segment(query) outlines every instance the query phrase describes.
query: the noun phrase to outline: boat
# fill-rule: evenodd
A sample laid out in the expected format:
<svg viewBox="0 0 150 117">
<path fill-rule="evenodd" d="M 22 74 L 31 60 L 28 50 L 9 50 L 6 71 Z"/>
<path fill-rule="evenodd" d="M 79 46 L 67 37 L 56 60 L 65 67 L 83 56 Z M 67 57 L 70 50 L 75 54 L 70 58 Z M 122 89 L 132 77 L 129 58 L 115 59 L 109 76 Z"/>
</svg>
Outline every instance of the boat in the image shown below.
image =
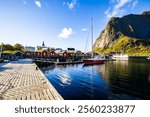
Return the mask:
<svg viewBox="0 0 150 117">
<path fill-rule="evenodd" d="M 104 64 L 105 60 L 104 59 L 102 60 L 100 56 L 100 58 L 98 57 L 94 57 L 86 60 L 82 60 L 84 61 L 84 65 L 95 65 Z"/>
<path fill-rule="evenodd" d="M 4 60 L 5 59 L 0 59 L 0 63 L 2 63 Z"/>
<path fill-rule="evenodd" d="M 76 61 L 72 62 L 55 62 L 56 65 L 63 65 L 76 64 L 80 64 L 84 62 L 82 61 Z"/>
<path fill-rule="evenodd" d="M 130 57 L 126 54 L 121 53 L 119 54 L 112 55 L 112 59 L 119 60 L 128 60 L 129 58 Z"/>
<path fill-rule="evenodd" d="M 96 65 L 103 64 L 104 63 L 104 59 L 101 58 L 101 56 L 95 56 L 94 58 L 93 53 L 93 49 L 92 50 L 91 58 L 83 60 L 85 66 L 86 65 Z M 91 42 L 93 48 L 93 18 L 92 20 L 91 18 L 91 38 L 92 44 Z"/>
<path fill-rule="evenodd" d="M 150 60 L 150 56 L 146 58 L 148 59 L 146 60 Z"/>
</svg>

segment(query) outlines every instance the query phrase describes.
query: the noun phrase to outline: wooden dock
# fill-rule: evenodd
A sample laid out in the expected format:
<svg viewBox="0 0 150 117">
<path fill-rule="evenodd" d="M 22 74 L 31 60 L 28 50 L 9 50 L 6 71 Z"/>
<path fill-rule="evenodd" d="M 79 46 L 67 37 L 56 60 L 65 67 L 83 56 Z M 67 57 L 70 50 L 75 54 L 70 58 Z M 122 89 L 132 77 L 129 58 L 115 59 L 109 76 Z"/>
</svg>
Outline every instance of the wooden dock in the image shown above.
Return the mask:
<svg viewBox="0 0 150 117">
<path fill-rule="evenodd" d="M 40 69 L 37 70 L 36 68 L 37 68 L 36 64 L 35 64 L 29 59 L 21 59 L 23 60 L 13 61 L 12 61 L 8 63 L 0 63 L 0 100 L 63 100 L 63 99 L 60 95 L 55 89 L 52 85 L 47 79 Z"/>
<path fill-rule="evenodd" d="M 83 60 L 77 61 L 63 61 L 65 62 L 61 61 L 53 60 L 55 61 L 50 60 L 52 61 L 41 59 L 43 60 L 38 59 L 40 60 L 34 59 L 33 60 L 36 64 L 37 66 L 42 67 L 47 67 L 53 65 L 66 65 L 75 64 L 79 64 L 84 63 Z"/>
<path fill-rule="evenodd" d="M 82 61 L 77 61 L 73 62 L 55 62 L 55 65 L 64 65 L 77 64 L 81 64 L 85 62 Z"/>
</svg>

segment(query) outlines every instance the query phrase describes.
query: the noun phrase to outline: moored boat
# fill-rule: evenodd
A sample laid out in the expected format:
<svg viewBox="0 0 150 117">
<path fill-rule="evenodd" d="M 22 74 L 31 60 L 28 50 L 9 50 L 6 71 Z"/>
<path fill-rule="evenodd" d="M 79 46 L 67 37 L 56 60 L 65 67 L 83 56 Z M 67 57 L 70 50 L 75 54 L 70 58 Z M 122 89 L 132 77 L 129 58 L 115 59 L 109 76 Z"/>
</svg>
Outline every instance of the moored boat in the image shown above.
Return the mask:
<svg viewBox="0 0 150 117">
<path fill-rule="evenodd" d="M 150 56 L 146 58 L 148 59 L 149 60 L 150 60 Z"/>
<path fill-rule="evenodd" d="M 126 54 L 116 54 L 112 56 L 112 59 L 119 60 L 128 60 L 129 58 L 130 57 Z"/>
<path fill-rule="evenodd" d="M 4 59 L 0 59 L 0 63 L 4 61 Z"/>
<path fill-rule="evenodd" d="M 96 56 L 96 57 L 85 60 L 82 61 L 84 61 L 84 65 L 96 65 L 103 64 L 105 61 L 105 59 L 100 56 Z"/>
<path fill-rule="evenodd" d="M 103 64 L 105 62 L 103 60 L 99 60 L 87 59 L 89 60 L 84 60 L 84 65 L 96 65 Z"/>
<path fill-rule="evenodd" d="M 93 48 L 91 52 L 92 53 L 91 56 L 91 58 L 84 60 L 83 59 L 84 65 L 97 65 L 105 63 L 104 62 L 104 58 L 103 60 L 101 56 L 95 56 L 94 58 L 93 53 Z M 93 19 L 91 19 L 91 42 L 92 40 L 91 45 L 92 43 L 91 47 L 93 47 Z"/>
</svg>

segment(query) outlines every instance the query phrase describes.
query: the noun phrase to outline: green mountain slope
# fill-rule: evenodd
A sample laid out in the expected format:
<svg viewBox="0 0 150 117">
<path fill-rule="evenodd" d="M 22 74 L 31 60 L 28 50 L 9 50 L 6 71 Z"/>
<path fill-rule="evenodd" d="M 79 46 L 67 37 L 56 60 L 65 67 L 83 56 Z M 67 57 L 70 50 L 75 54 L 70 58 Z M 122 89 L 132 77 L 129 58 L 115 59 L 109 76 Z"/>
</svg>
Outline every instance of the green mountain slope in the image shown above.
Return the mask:
<svg viewBox="0 0 150 117">
<path fill-rule="evenodd" d="M 150 11 L 146 11 L 140 15 L 133 15 L 133 14 L 125 16 L 121 18 L 111 18 L 106 27 L 102 32 L 96 41 L 93 47 L 93 49 L 97 52 L 109 53 L 112 52 L 122 52 L 135 56 L 135 55 L 140 56 L 146 56 L 150 55 Z"/>
</svg>

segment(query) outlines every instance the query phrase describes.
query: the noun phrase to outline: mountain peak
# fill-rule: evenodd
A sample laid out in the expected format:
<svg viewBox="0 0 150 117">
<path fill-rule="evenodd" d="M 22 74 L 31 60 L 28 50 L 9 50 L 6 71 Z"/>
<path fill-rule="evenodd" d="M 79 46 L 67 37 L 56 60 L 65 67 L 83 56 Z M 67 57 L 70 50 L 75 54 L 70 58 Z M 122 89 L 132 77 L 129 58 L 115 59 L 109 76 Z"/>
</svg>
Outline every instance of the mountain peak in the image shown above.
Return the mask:
<svg viewBox="0 0 150 117">
<path fill-rule="evenodd" d="M 97 40 L 96 41 L 94 45 L 94 48 L 105 48 L 112 47 L 118 39 L 125 37 L 140 39 L 146 40 L 144 39 L 150 39 L 150 11 L 146 11 L 139 15 L 135 14 L 130 14 L 126 16 L 120 18 L 116 17 L 112 17 L 108 23 L 106 27 L 101 33 Z"/>
<path fill-rule="evenodd" d="M 142 15 L 150 15 L 150 11 L 146 11 L 141 14 Z"/>
</svg>

